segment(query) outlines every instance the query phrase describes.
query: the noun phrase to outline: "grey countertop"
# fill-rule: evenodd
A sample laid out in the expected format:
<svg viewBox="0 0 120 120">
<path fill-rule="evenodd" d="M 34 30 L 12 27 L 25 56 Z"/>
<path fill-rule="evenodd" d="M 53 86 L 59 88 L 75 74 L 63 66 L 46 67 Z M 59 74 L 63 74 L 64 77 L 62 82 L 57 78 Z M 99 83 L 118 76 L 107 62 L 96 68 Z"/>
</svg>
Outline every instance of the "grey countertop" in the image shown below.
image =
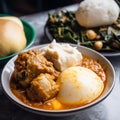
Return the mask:
<svg viewBox="0 0 120 120">
<path fill-rule="evenodd" d="M 81 111 L 79 114 L 73 116 L 67 117 L 57 117 L 51 118 L 31 113 L 22 109 L 9 100 L 4 94 L 3 91 L 0 85 L 0 120 L 39 120 L 50 120 L 48 119 L 57 120 L 120 120 L 120 56 L 116 56 L 118 57 L 110 57 L 108 58 L 111 62 L 112 63 L 116 73 L 116 79 L 115 86 L 112 92 L 111 93 L 105 100 L 98 104 L 86 110 Z M 27 16 L 24 16 L 21 18 L 29 22 L 35 29 L 37 33 L 37 35 L 35 41 L 32 46 L 38 45 L 50 42 L 44 34 L 44 28 L 47 18 L 49 12 L 53 12 L 56 10 L 50 10 L 52 11 L 48 11 L 31 15 Z M 77 5 L 74 5 L 66 7 L 63 9 L 74 10 L 75 10 Z M 0 66 L 0 74 L 2 71 L 3 66 Z"/>
</svg>

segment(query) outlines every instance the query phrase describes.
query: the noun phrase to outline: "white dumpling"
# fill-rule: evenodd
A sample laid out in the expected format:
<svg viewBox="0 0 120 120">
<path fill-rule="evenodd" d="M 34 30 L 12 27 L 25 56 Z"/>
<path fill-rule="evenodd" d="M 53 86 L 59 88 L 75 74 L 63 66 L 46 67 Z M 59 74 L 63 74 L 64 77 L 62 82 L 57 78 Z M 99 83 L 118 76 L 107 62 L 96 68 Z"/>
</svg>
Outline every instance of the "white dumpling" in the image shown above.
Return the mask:
<svg viewBox="0 0 120 120">
<path fill-rule="evenodd" d="M 71 67 L 62 72 L 58 78 L 57 83 L 58 84 L 60 85 L 60 90 L 57 96 L 57 99 L 61 102 L 65 104 L 74 105 L 83 105 L 91 102 L 97 98 L 102 93 L 104 86 L 103 82 L 98 75 L 89 69 L 88 68 L 76 66 L 77 67 Z"/>
<path fill-rule="evenodd" d="M 51 44 L 47 46 L 40 49 L 41 54 L 45 56 L 47 60 L 51 61 L 52 63 L 53 61 L 54 66 L 57 70 L 62 71 L 68 68 L 69 67 L 74 66 L 80 64 L 82 59 L 82 55 L 81 52 L 78 51 L 76 47 L 72 47 L 71 45 L 67 44 L 60 44 L 58 43 L 54 40 Z"/>
<path fill-rule="evenodd" d="M 108 25 L 114 23 L 117 19 L 119 15 L 119 7 L 115 1 L 113 0 L 83 0 L 85 1 L 81 2 L 75 14 L 76 16 L 76 18 L 78 22 L 81 26 L 87 27 L 87 28 L 100 26 L 104 25 Z"/>
</svg>

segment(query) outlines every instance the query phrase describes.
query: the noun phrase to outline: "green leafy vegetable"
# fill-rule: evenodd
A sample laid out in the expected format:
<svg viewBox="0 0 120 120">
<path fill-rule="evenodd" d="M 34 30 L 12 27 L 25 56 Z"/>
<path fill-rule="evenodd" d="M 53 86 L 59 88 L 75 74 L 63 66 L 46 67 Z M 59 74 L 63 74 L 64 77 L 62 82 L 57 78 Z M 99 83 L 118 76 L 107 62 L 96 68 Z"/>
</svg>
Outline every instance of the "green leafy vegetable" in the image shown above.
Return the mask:
<svg viewBox="0 0 120 120">
<path fill-rule="evenodd" d="M 48 20 L 47 24 L 49 31 L 56 40 L 60 42 L 65 42 L 78 44 L 89 47 L 96 50 L 101 51 L 108 51 L 112 50 L 113 51 L 120 50 L 120 17 L 114 24 L 107 26 L 103 26 L 95 28 L 88 29 L 83 27 L 79 25 L 75 17 L 75 13 L 71 11 L 61 11 L 58 13 L 52 14 L 48 14 Z M 96 36 L 92 37 L 94 38 L 92 39 L 87 35 L 87 31 L 90 30 L 94 32 Z M 97 43 L 98 46 L 100 44 L 103 47 L 99 46 L 99 50 L 96 46 L 95 48 L 96 43 Z"/>
</svg>

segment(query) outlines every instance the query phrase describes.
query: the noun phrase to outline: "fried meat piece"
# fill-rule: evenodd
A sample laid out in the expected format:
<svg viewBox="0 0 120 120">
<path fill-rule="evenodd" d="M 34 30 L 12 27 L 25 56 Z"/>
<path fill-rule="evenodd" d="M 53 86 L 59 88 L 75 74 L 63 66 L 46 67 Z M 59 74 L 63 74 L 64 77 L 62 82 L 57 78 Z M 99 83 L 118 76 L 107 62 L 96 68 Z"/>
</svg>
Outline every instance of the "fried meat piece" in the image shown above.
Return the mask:
<svg viewBox="0 0 120 120">
<path fill-rule="evenodd" d="M 44 56 L 41 55 L 39 50 L 29 50 L 29 51 L 21 53 L 20 53 L 15 61 L 15 65 L 14 69 L 15 67 L 14 73 L 15 71 L 15 78 L 18 82 L 19 83 L 24 87 L 28 87 L 31 81 L 35 78 L 42 73 L 47 73 L 52 75 L 53 76 L 53 80 L 56 80 L 59 73 L 59 72 L 56 71 L 53 66 L 53 63 L 48 61 L 47 60 Z"/>
<path fill-rule="evenodd" d="M 54 80 L 54 76 L 53 76 L 49 74 L 41 74 L 33 80 L 30 85 L 30 88 L 27 89 L 27 95 L 30 100 L 35 101 L 39 101 L 43 102 L 48 100 L 52 98 L 56 95 L 59 90 L 59 87 Z"/>
</svg>

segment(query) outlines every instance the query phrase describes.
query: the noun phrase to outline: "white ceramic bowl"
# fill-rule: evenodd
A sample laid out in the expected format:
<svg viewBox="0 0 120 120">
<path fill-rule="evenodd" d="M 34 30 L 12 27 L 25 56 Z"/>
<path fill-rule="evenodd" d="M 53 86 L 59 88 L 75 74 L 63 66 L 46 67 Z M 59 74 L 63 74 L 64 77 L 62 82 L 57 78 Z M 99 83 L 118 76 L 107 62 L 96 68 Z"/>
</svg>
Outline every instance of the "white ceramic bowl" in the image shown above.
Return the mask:
<svg viewBox="0 0 120 120">
<path fill-rule="evenodd" d="M 73 45 L 71 44 L 72 46 L 76 46 L 79 51 L 83 54 L 88 56 L 94 59 L 95 60 L 99 60 L 99 61 L 103 68 L 107 68 L 108 73 L 107 78 L 108 80 L 104 91 L 100 97 L 91 103 L 81 107 L 71 109 L 67 110 L 44 110 L 31 107 L 27 105 L 22 102 L 17 98 L 16 97 L 12 92 L 10 88 L 10 78 L 12 73 L 14 69 L 14 60 L 15 60 L 17 56 L 16 56 L 9 61 L 5 66 L 2 72 L 1 79 L 2 86 L 5 93 L 8 97 L 8 98 L 21 107 L 31 112 L 36 113 L 41 115 L 50 116 L 62 116 L 73 115 L 79 113 L 81 110 L 86 109 L 93 106 L 94 105 L 98 104 L 100 102 L 106 98 L 111 92 L 114 86 L 115 80 L 115 74 L 114 69 L 112 65 L 104 56 L 97 52 L 91 49 L 86 47 Z M 46 44 L 44 45 L 36 46 L 31 49 L 38 49 L 44 46 L 46 46 Z"/>
</svg>

